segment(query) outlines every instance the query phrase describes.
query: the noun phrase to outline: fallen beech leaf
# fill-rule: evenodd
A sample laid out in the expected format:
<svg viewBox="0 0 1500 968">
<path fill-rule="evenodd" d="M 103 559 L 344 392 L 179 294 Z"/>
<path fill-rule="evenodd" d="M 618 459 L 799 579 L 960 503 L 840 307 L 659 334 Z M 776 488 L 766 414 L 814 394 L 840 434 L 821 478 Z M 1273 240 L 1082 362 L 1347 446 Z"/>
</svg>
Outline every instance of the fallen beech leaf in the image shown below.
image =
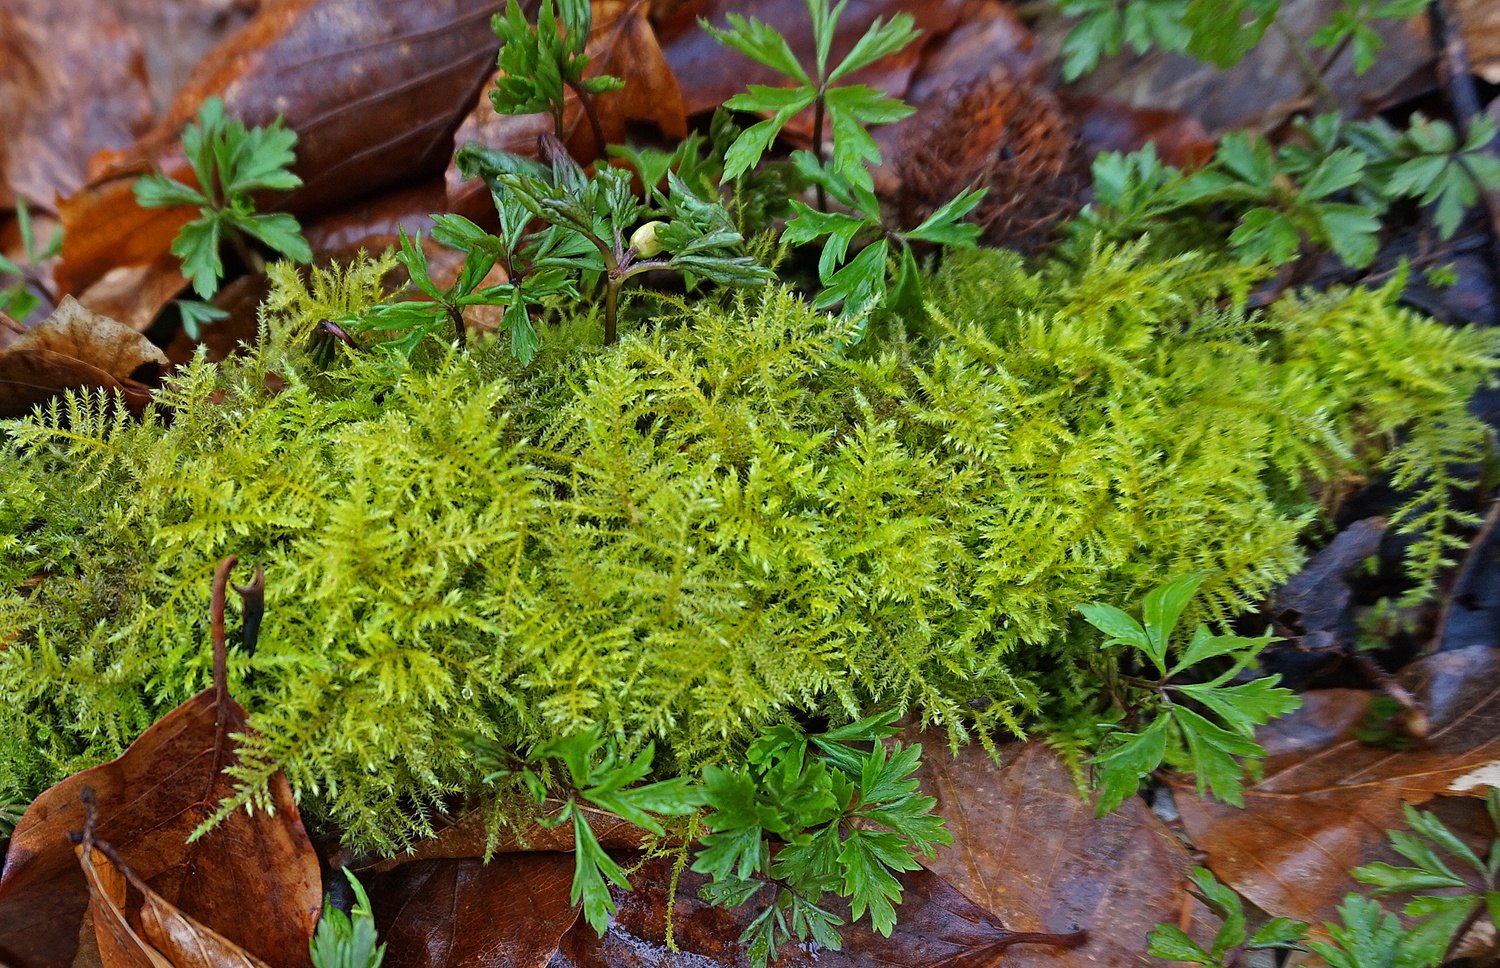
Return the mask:
<svg viewBox="0 0 1500 968">
<path fill-rule="evenodd" d="M 180 260 L 167 251 L 150 263 L 119 266 L 107 272 L 87 289 L 78 295 L 78 301 L 89 309 L 117 320 L 136 332 L 146 331 L 166 305 L 185 291 L 190 283 L 182 274 Z"/>
<path fill-rule="evenodd" d="M 499 855 L 486 865 L 475 859 L 427 860 L 407 863 L 371 879 L 369 890 L 380 937 L 387 945 L 386 968 L 541 968 L 554 956 L 560 939 L 578 919 L 580 908 L 569 902 L 575 860 L 570 853 L 538 852 Z"/>
<path fill-rule="evenodd" d="M 705 963 L 738 966 L 750 964 L 738 939 L 761 907 L 754 902 L 733 909 L 713 908 L 698 896 L 708 877 L 685 869 L 677 880 L 675 897 L 671 893 L 674 857 L 649 858 L 630 875 L 632 890 L 626 893 L 610 885 L 618 909 L 602 939 L 581 920 L 564 938 L 552 968 L 702 968 Z M 814 944 L 791 944 L 778 948 L 778 967 L 813 966 L 820 968 L 865 968 L 874 964 L 902 968 L 988 968 L 1005 958 L 1008 966 L 1024 949 L 1063 951 L 1058 945 L 1077 944 L 1082 937 L 1042 938 L 1008 930 L 999 919 L 968 899 L 931 870 L 919 869 L 895 874 L 904 893 L 890 938 L 873 932 L 867 919 L 841 930 L 843 950 L 828 950 Z M 667 911 L 671 910 L 676 952 L 666 946 Z M 828 908 L 848 920 L 848 906 L 830 903 Z M 638 858 L 615 857 L 628 871 Z"/>
<path fill-rule="evenodd" d="M 1077 96 L 1062 100 L 1073 116 L 1078 129 L 1082 162 L 1089 162 L 1103 151 L 1131 153 L 1152 143 L 1162 161 L 1180 168 L 1193 169 L 1202 165 L 1212 158 L 1217 146 L 1198 120 L 1177 110 L 1137 107 L 1105 97 Z"/>
<path fill-rule="evenodd" d="M 500 839 L 492 851 L 487 850 L 486 818 L 482 810 L 472 810 L 431 837 L 418 842 L 408 853 L 381 861 L 372 867 L 377 872 L 387 872 L 409 862 L 433 859 L 481 858 L 491 853 L 572 851 L 576 845 L 571 822 L 549 827 L 535 820 L 520 831 L 509 833 Z M 612 814 L 580 804 L 579 809 L 599 842 L 605 849 L 639 849 L 653 836 L 647 831 Z M 563 802 L 551 798 L 542 806 L 541 817 L 554 819 L 564 806 Z"/>
<path fill-rule="evenodd" d="M 126 147 L 152 123 L 140 38 L 103 2 L 65 3 L 54 0 L 9 0 L 0 6 L 0 132 L 0 208 L 13 207 L 12 192 L 47 210 L 53 210 L 56 195 L 70 195 L 85 183 L 89 159 L 97 150 Z"/>
<path fill-rule="evenodd" d="M 187 838 L 233 789 L 233 781 L 222 772 L 238 754 L 228 735 L 247 732 L 246 712 L 225 691 L 222 631 L 216 637 L 215 683 L 149 727 L 119 758 L 63 780 L 33 801 L 15 828 L 0 880 L 0 961 L 14 968 L 60 968 L 69 964 L 77 947 L 78 925 L 89 902 L 89 891 L 67 836 L 84 828 L 83 787 L 96 791 L 100 811 L 97 832 L 170 905 L 267 962 L 286 968 L 310 966 L 308 945 L 322 902 L 318 864 L 285 779 L 278 773 L 270 784 L 271 810 L 237 811 L 191 845 Z"/>
<path fill-rule="evenodd" d="M 651 122 L 667 137 L 680 140 L 688 134 L 681 92 L 646 16 L 646 0 L 593 0 L 593 24 L 585 51 L 590 60 L 586 76 L 608 74 L 625 80 L 625 88 L 597 95 L 593 101 L 608 144 L 624 143 L 631 123 Z M 453 137 L 457 147 L 470 142 L 517 153 L 535 154 L 537 135 L 554 129 L 550 114 L 512 116 L 498 114 L 487 96 L 483 95 Z M 564 101 L 564 140 L 574 157 L 587 162 L 602 155 L 574 91 L 566 89 Z M 490 198 L 480 179 L 465 181 L 451 162 L 446 175 L 449 211 L 469 211 L 478 196 L 486 206 Z"/>
<path fill-rule="evenodd" d="M 75 851 L 89 890 L 89 918 L 92 922 L 100 963 L 107 968 L 178 968 L 138 936 L 130 925 L 123 910 L 126 902 L 126 879 L 96 847 L 79 844 Z"/>
<path fill-rule="evenodd" d="M 1500 655 L 1492 648 L 1480 646 L 1427 656 L 1396 678 L 1426 705 L 1433 729 L 1428 742 L 1403 751 L 1363 744 L 1346 737 L 1363 716 L 1370 694 L 1348 689 L 1305 692 L 1303 708 L 1263 729 L 1258 735 L 1268 752 L 1264 780 L 1246 789 L 1244 810 L 1183 794 L 1176 799 L 1185 829 L 1216 875 L 1269 914 L 1313 921 L 1329 918 L 1346 892 L 1360 887 L 1347 873 L 1385 848 L 1387 830 L 1403 827 L 1402 803 L 1421 805 L 1439 793 L 1482 793 L 1482 789 L 1455 790 L 1455 784 L 1471 771 L 1500 758 Z"/>
<path fill-rule="evenodd" d="M 1073 779 L 1059 757 L 1039 742 L 1002 746 L 999 765 L 976 743 L 963 747 L 956 758 L 948 753 L 945 733 L 935 730 L 917 736 L 926 751 L 919 771 L 923 792 L 934 797 L 956 843 L 940 850 L 926 865 L 979 905 L 994 911 L 1015 930 L 1057 932 L 1087 928 L 1090 941 L 1075 950 L 1028 947 L 1016 949 L 1006 960 L 1007 968 L 1030 966 L 1121 966 L 1146 963 L 1146 936 L 1156 922 L 1178 923 L 1188 899 L 1185 889 L 1190 860 L 1184 847 L 1139 798 L 1130 798 L 1116 811 L 1096 819 L 1092 803 L 1079 797 Z"/>
<path fill-rule="evenodd" d="M 370 192 L 441 171 L 452 154 L 452 133 L 492 73 L 497 41 L 488 24 L 496 5 L 490 0 L 287 0 L 269 5 L 241 31 L 228 38 L 205 58 L 165 119 L 120 160 L 122 171 L 102 177 L 64 205 L 64 252 L 57 279 L 66 292 L 80 292 L 116 266 L 151 263 L 167 251 L 179 226 L 193 214 L 185 209 L 139 209 L 131 188 L 134 177 L 153 164 L 178 180 L 193 180 L 176 143 L 181 129 L 210 94 L 222 97 L 227 113 L 251 125 L 266 125 L 279 115 L 299 136 L 294 171 L 305 180 L 300 189 L 267 205 L 300 214 L 326 210 Z"/>
<path fill-rule="evenodd" d="M 118 391 L 132 411 L 138 414 L 150 400 L 152 389 L 168 359 L 145 338 L 111 319 L 86 309 L 67 296 L 48 318 L 13 341 L 0 354 L 0 416 L 20 416 L 66 390 L 93 387 Z"/>
</svg>

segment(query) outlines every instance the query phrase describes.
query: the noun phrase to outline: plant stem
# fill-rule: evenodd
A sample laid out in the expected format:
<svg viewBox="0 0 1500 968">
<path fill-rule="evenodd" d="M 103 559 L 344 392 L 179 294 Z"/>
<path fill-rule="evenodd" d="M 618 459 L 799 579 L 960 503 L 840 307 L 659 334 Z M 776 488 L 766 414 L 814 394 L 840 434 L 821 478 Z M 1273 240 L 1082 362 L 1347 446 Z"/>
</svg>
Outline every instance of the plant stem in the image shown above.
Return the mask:
<svg viewBox="0 0 1500 968">
<path fill-rule="evenodd" d="M 825 107 L 824 87 L 820 87 L 819 93 L 814 104 L 813 141 L 814 153 L 821 169 L 825 160 L 823 138 L 822 134 L 824 121 Z M 825 188 L 821 182 L 815 186 L 819 211 L 828 212 L 828 203 Z"/>
<path fill-rule="evenodd" d="M 616 339 L 616 326 L 618 299 L 620 289 L 624 280 L 611 277 L 607 280 L 606 293 L 606 309 L 604 345 L 612 345 Z"/>
<path fill-rule="evenodd" d="M 568 86 L 572 89 L 578 98 L 588 119 L 595 141 L 595 155 L 601 157 L 606 154 L 606 142 L 601 120 L 591 97 L 580 85 L 568 82 Z M 559 140 L 563 136 L 559 129 Z"/>
<path fill-rule="evenodd" d="M 225 233 L 232 247 L 243 262 L 246 270 L 254 274 L 261 274 L 265 272 L 266 264 L 264 258 L 247 244 L 242 234 L 237 230 L 232 229 Z"/>
<path fill-rule="evenodd" d="M 1335 48 L 1332 55 L 1322 69 L 1314 63 L 1304 47 L 1301 39 L 1296 36 L 1279 16 L 1273 17 L 1273 24 L 1286 42 L 1290 51 L 1307 78 L 1307 83 L 1299 96 L 1299 101 L 1315 91 L 1328 108 L 1335 111 L 1339 109 L 1338 99 L 1328 86 L 1324 77 L 1324 72 L 1343 51 L 1343 43 Z"/>
</svg>

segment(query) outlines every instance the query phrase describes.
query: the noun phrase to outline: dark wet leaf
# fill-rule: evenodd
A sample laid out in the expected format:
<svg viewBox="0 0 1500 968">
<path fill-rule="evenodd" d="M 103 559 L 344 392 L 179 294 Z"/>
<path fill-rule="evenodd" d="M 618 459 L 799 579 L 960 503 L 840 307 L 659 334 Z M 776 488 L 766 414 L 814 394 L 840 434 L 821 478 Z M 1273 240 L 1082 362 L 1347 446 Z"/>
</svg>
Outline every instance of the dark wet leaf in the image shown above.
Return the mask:
<svg viewBox="0 0 1500 968">
<path fill-rule="evenodd" d="M 1208 854 L 1207 865 L 1221 879 L 1269 914 L 1311 921 L 1332 918 L 1335 906 L 1348 891 L 1359 889 L 1348 871 L 1379 856 L 1389 830 L 1402 826 L 1402 803 L 1421 805 L 1439 794 L 1479 794 L 1484 788 L 1465 779 L 1500 762 L 1500 652 L 1483 646 L 1432 655 L 1415 663 L 1397 678 L 1425 705 L 1433 727 L 1427 742 L 1400 751 L 1348 738 L 1364 717 L 1372 695 L 1351 689 L 1305 692 L 1303 708 L 1257 732 L 1257 739 L 1268 751 L 1262 782 L 1246 789 L 1244 811 L 1182 793 L 1176 798 L 1183 823 L 1194 844 Z"/>
<path fill-rule="evenodd" d="M 96 151 L 125 148 L 150 126 L 152 119 L 140 39 L 103 0 L 8 0 L 0 6 L 0 152 L 0 210 L 13 206 L 13 192 L 47 211 L 55 209 L 55 195 L 69 196 L 86 182 L 89 160 Z"/>
<path fill-rule="evenodd" d="M 575 859 L 569 852 L 502 853 L 486 865 L 477 858 L 410 861 L 368 880 L 379 936 L 388 946 L 383 968 L 540 968 L 552 958 L 564 933 L 576 923 L 580 910 L 569 901 Z"/>
</svg>

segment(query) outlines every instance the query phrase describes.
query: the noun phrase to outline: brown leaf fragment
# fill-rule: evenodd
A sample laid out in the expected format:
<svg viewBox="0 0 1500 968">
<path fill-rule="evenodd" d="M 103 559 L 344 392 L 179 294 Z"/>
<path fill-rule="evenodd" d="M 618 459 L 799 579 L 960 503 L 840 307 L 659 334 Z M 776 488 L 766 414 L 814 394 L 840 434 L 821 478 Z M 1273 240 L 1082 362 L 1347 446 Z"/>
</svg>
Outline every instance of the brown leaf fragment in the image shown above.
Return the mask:
<svg viewBox="0 0 1500 968">
<path fill-rule="evenodd" d="M 573 851 L 575 843 L 572 823 L 549 826 L 540 821 L 555 818 L 566 805 L 561 801 L 550 799 L 541 806 L 539 818 L 503 835 L 492 850 L 488 849 L 487 819 L 483 810 L 474 809 L 413 846 L 410 852 L 380 861 L 371 868 L 378 872 L 387 872 L 409 862 L 444 858 L 480 858 L 491 853 Z M 639 849 L 654 837 L 649 832 L 615 815 L 583 805 L 576 807 L 589 825 L 600 845 L 607 849 Z"/>
<path fill-rule="evenodd" d="M 75 851 L 89 889 L 89 915 L 93 925 L 100 963 L 106 968 L 177 968 L 136 933 L 129 923 L 124 910 L 126 903 L 126 879 L 96 847 L 80 843 Z"/>
<path fill-rule="evenodd" d="M 60 0 L 8 0 L 0 6 L 0 183 L 0 208 L 10 208 L 17 194 L 49 211 L 55 207 L 55 195 L 70 195 L 85 183 L 89 158 L 98 150 L 127 147 L 152 121 L 140 39 L 106 3 L 95 0 L 68 3 Z"/>
<path fill-rule="evenodd" d="M 497 855 L 488 865 L 476 859 L 439 859 L 409 862 L 369 879 L 369 890 L 379 935 L 388 946 L 384 964 L 388 968 L 540 968 L 554 956 L 560 939 L 577 920 L 580 909 L 569 901 L 575 860 L 570 853 L 535 852 Z"/>
<path fill-rule="evenodd" d="M 230 735 L 249 731 L 245 710 L 224 690 L 212 685 L 154 723 L 119 758 L 62 780 L 32 802 L 15 829 L 0 880 L 0 961 L 14 968 L 64 968 L 77 948 L 77 928 L 89 901 L 88 885 L 74 858 L 68 834 L 84 828 L 83 788 L 93 788 L 99 803 L 98 833 L 165 902 L 266 962 L 286 968 L 310 966 L 308 945 L 322 902 L 318 864 L 285 778 L 278 772 L 270 782 L 270 809 L 235 811 L 194 843 L 187 839 L 235 787 L 224 771 L 239 755 Z M 216 681 L 223 682 L 222 637 L 216 644 Z M 222 602 L 225 569 L 216 598 Z"/>
<path fill-rule="evenodd" d="M 1433 728 L 1428 741 L 1402 751 L 1361 743 L 1349 737 L 1363 717 L 1371 694 L 1348 689 L 1305 692 L 1303 708 L 1259 731 L 1258 737 L 1267 750 L 1263 780 L 1245 791 L 1244 810 L 1182 794 L 1176 797 L 1184 827 L 1216 875 L 1269 914 L 1313 922 L 1334 917 L 1334 908 L 1348 891 L 1360 889 L 1348 871 L 1375 858 L 1386 847 L 1387 831 L 1403 826 L 1402 804 L 1422 805 L 1438 794 L 1484 792 L 1460 783 L 1466 775 L 1500 758 L 1500 652 L 1481 646 L 1427 656 L 1396 678 L 1426 706 Z"/>
<path fill-rule="evenodd" d="M 1187 901 L 1186 874 L 1191 865 L 1186 849 L 1139 798 L 1129 798 L 1118 810 L 1096 819 L 1092 804 L 1079 796 L 1073 778 L 1058 756 L 1040 743 L 1002 746 L 999 765 L 978 745 L 963 746 L 956 758 L 947 751 L 946 736 L 936 730 L 917 736 L 926 751 L 919 774 L 923 792 L 934 797 L 955 841 L 926 864 L 976 904 L 995 912 L 1012 930 L 1057 933 L 1086 927 L 1090 941 L 1075 950 L 1028 946 L 1014 950 L 1006 960 L 1007 968 L 1147 965 L 1146 936 L 1156 922 L 1178 923 Z M 1200 927 L 1181 925 L 1195 936 Z"/>
<path fill-rule="evenodd" d="M 165 355 L 144 337 L 109 318 L 86 309 L 68 296 L 45 321 L 18 337 L 0 352 L 0 416 L 20 416 L 67 390 L 94 387 L 118 392 L 133 413 L 139 414 L 147 403 L 167 361 Z"/>
<path fill-rule="evenodd" d="M 602 939 L 582 920 L 565 936 L 552 968 L 704 968 L 705 963 L 738 967 L 752 964 L 738 940 L 770 897 L 765 890 L 746 905 L 731 909 L 712 907 L 698 896 L 708 877 L 684 869 L 672 894 L 674 857 L 649 858 L 631 874 L 631 892 L 610 888 L 618 909 Z M 865 968 L 874 964 L 905 968 L 989 968 L 1004 959 L 1007 966 L 1026 947 L 1078 945 L 1084 936 L 1036 936 L 1009 930 L 995 915 L 977 905 L 931 871 L 920 869 L 896 874 L 904 893 L 891 936 L 876 934 L 866 918 L 849 927 L 849 908 L 824 898 L 825 906 L 847 921 L 841 931 L 843 950 L 830 950 L 813 943 L 778 947 L 778 967 Z M 666 944 L 667 915 L 672 914 L 675 951 Z M 616 855 L 616 860 L 629 871 L 639 855 Z"/>
</svg>

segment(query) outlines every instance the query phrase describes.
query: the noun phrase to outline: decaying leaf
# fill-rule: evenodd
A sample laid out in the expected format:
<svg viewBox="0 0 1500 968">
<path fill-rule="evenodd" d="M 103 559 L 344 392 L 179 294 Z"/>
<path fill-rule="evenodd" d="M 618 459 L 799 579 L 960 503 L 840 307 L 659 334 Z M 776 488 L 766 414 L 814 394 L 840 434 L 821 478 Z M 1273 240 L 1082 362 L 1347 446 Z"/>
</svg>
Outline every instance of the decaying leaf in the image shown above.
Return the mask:
<svg viewBox="0 0 1500 968">
<path fill-rule="evenodd" d="M 388 946 L 386 964 L 402 968 L 541 968 L 555 955 L 559 941 L 578 919 L 580 908 L 569 901 L 574 865 L 572 853 L 542 852 L 501 854 L 485 865 L 478 858 L 425 860 L 406 863 L 369 881 L 379 935 Z"/>
<path fill-rule="evenodd" d="M 1120 809 L 1096 819 L 1092 804 L 1078 795 L 1076 784 L 1061 760 L 1041 743 L 1002 746 L 999 765 L 977 743 L 963 747 L 956 758 L 947 752 L 945 735 L 937 730 L 919 737 L 926 751 L 920 771 L 923 792 L 934 797 L 956 843 L 942 850 L 926 865 L 977 904 L 994 912 L 1011 928 L 1021 931 L 1064 932 L 1086 927 L 1090 940 L 1076 950 L 1024 947 L 1009 954 L 1006 966 L 1119 966 L 1146 964 L 1146 936 L 1156 922 L 1178 923 L 1186 909 L 1186 876 L 1191 864 L 1185 848 L 1138 797 L 1129 799 Z"/>
<path fill-rule="evenodd" d="M 112 319 L 89 310 L 70 297 L 65 297 L 56 310 L 44 321 L 0 349 L 0 416 L 18 416 L 30 412 L 32 408 L 69 389 L 100 388 L 117 392 L 132 411 L 139 414 L 149 400 L 167 362 L 165 355 L 145 338 Z"/>
<path fill-rule="evenodd" d="M 53 210 L 55 195 L 70 195 L 85 183 L 90 157 L 98 150 L 128 147 L 152 122 L 140 38 L 107 5 L 66 3 L 55 0 L 9 0 L 0 6 L 0 180 L 0 209 L 11 208 L 15 194 L 46 210 Z"/>
<path fill-rule="evenodd" d="M 89 890 L 88 920 L 92 922 L 99 960 L 105 968 L 177 968 L 136 933 L 129 923 L 124 910 L 126 902 L 126 877 L 110 863 L 103 853 L 91 844 L 79 844 L 75 850 Z"/>
<path fill-rule="evenodd" d="M 707 965 L 749 966 L 750 960 L 738 940 L 761 907 L 754 903 L 730 909 L 712 907 L 698 896 L 708 877 L 685 869 L 676 880 L 676 893 L 672 894 L 674 857 L 649 858 L 631 873 L 631 892 L 610 888 L 618 909 L 602 939 L 585 923 L 579 922 L 563 939 L 552 968 L 703 968 Z M 896 874 L 904 895 L 891 936 L 885 938 L 871 929 L 867 919 L 841 930 L 843 949 L 835 952 L 814 944 L 778 947 L 780 968 L 862 968 L 876 964 L 898 968 L 987 968 L 1004 960 L 1009 966 L 1023 949 L 1062 952 L 1083 941 L 1083 935 L 1043 936 L 1015 932 L 931 871 L 920 869 Z M 667 917 L 670 910 L 676 951 L 666 944 Z M 639 857 L 616 855 L 617 861 L 630 870 Z M 827 904 L 828 908 L 848 920 L 848 905 Z"/>
<path fill-rule="evenodd" d="M 1480 646 L 1428 656 L 1405 670 L 1398 680 L 1426 705 L 1433 729 L 1428 740 L 1403 751 L 1362 743 L 1349 736 L 1364 716 L 1371 695 L 1350 689 L 1305 692 L 1303 708 L 1261 730 L 1259 740 L 1268 752 L 1264 780 L 1245 791 L 1245 810 L 1184 795 L 1177 800 L 1185 828 L 1215 874 L 1269 914 L 1313 921 L 1332 917 L 1334 908 L 1348 891 L 1360 889 L 1348 871 L 1375 858 L 1387 841 L 1387 831 L 1403 826 L 1402 803 L 1421 805 L 1440 793 L 1483 793 L 1459 782 L 1480 767 L 1500 759 L 1500 653 Z"/>
<path fill-rule="evenodd" d="M 172 907 L 267 962 L 286 968 L 310 965 L 308 944 L 322 901 L 318 864 L 285 779 L 277 773 L 270 786 L 272 810 L 237 811 L 192 844 L 188 838 L 234 788 L 224 771 L 238 754 L 229 734 L 248 732 L 246 713 L 226 690 L 222 624 L 215 638 L 215 684 L 182 704 L 143 733 L 121 757 L 63 780 L 34 800 L 15 828 L 0 880 L 0 961 L 14 968 L 51 968 L 69 965 L 76 949 L 79 923 L 90 901 L 87 882 L 74 857 L 69 834 L 84 829 L 83 788 L 94 789 L 99 803 L 98 838 L 111 844 L 142 879 Z M 221 567 L 216 598 L 221 601 L 228 572 Z"/>
</svg>

